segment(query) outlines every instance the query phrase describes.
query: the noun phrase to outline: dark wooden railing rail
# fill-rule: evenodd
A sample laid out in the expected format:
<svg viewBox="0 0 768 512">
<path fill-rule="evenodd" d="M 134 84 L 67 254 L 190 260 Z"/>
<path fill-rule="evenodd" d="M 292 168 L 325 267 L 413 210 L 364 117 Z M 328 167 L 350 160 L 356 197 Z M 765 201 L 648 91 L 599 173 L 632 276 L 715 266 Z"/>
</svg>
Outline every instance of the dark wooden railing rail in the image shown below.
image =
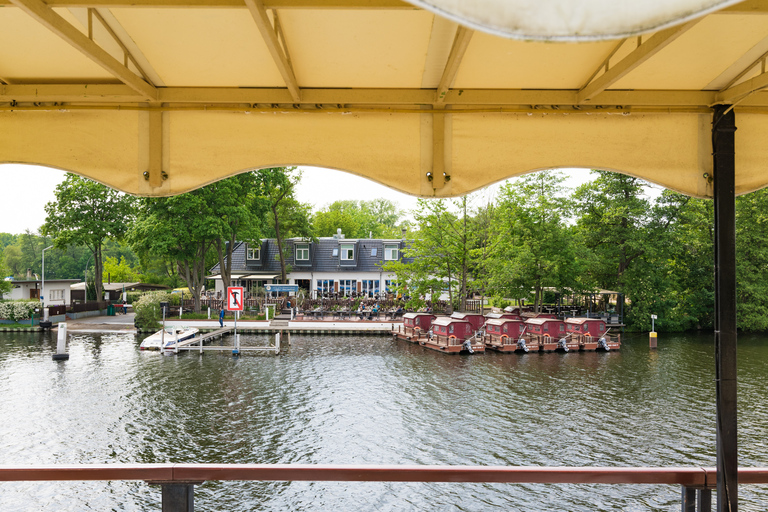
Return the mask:
<svg viewBox="0 0 768 512">
<path fill-rule="evenodd" d="M 717 485 L 717 469 L 710 467 L 519 467 L 495 466 L 402 466 L 227 464 L 112 464 L 108 465 L 0 466 L 0 481 L 92 481 L 141 480 L 162 486 L 163 512 L 193 512 L 194 485 L 207 481 L 364 481 L 387 482 L 443 482 L 575 484 L 658 484 L 682 486 L 681 511 L 686 512 L 707 512 L 711 510 L 711 489 Z M 740 484 L 768 484 L 768 468 L 739 468 L 738 479 Z"/>
</svg>

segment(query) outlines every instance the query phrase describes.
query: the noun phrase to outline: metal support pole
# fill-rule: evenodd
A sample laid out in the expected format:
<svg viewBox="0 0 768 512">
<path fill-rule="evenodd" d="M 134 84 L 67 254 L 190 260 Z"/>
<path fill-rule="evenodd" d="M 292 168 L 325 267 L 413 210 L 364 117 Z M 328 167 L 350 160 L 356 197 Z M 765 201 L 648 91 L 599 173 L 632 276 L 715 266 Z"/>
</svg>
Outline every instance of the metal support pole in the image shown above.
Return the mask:
<svg viewBox="0 0 768 512">
<path fill-rule="evenodd" d="M 162 491 L 162 512 L 194 512 L 194 483 L 165 483 L 161 485 Z"/>
<path fill-rule="evenodd" d="M 717 423 L 716 427 L 717 469 L 717 512 L 738 512 L 737 409 L 737 363 L 736 303 L 735 196 L 735 113 L 725 105 L 714 106 L 712 140 L 713 149 L 715 236 L 715 338 Z"/>
<path fill-rule="evenodd" d="M 681 512 L 711 512 L 711 489 L 705 489 L 682 486 L 681 508 Z"/>
<path fill-rule="evenodd" d="M 691 487 L 682 486 L 681 508 L 681 512 L 696 512 L 696 489 Z"/>
<path fill-rule="evenodd" d="M 696 512 L 711 512 L 712 508 L 712 494 L 710 489 L 696 489 L 697 497 L 697 505 Z"/>
</svg>

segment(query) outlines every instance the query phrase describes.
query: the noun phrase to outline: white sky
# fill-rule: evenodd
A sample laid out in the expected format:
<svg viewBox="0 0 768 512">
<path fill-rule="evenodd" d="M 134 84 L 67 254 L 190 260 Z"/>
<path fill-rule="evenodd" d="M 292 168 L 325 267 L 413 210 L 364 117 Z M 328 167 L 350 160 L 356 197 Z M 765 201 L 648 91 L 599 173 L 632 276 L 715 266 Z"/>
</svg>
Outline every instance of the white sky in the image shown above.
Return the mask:
<svg viewBox="0 0 768 512">
<path fill-rule="evenodd" d="M 59 170 L 37 166 L 13 164 L 0 164 L 0 181 L 2 193 L 0 197 L 0 232 L 17 234 L 29 229 L 36 232 L 44 222 L 46 216 L 44 208 L 46 203 L 55 200 L 54 189 L 64 178 L 65 173 Z M 311 167 L 303 167 L 304 172 L 297 194 L 297 199 L 302 202 L 312 204 L 316 210 L 340 199 L 369 200 L 379 198 L 385 198 L 393 201 L 403 210 L 412 210 L 416 205 L 417 199 L 366 179 L 340 171 Z M 573 187 L 589 180 L 589 169 L 568 169 L 569 178 L 567 185 Z M 497 184 L 488 189 L 498 188 Z"/>
</svg>

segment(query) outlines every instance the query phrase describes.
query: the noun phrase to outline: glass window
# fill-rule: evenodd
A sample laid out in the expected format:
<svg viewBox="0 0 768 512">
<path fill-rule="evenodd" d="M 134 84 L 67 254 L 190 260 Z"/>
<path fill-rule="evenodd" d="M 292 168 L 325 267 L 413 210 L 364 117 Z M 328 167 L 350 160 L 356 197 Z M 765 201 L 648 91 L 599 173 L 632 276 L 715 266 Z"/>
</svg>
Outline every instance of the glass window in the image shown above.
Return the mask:
<svg viewBox="0 0 768 512">
<path fill-rule="evenodd" d="M 340 244 L 340 256 L 341 260 L 354 260 L 354 244 Z"/>
<path fill-rule="evenodd" d="M 386 245 L 385 248 L 384 260 L 399 260 L 399 247 L 396 245 Z"/>
<path fill-rule="evenodd" d="M 297 244 L 295 250 L 295 259 L 298 261 L 309 261 L 309 244 Z"/>
<path fill-rule="evenodd" d="M 256 260 L 260 259 L 260 249 L 259 247 L 253 248 L 248 247 L 247 250 L 247 259 L 250 260 Z"/>
<path fill-rule="evenodd" d="M 371 256 L 373 257 L 377 256 L 377 252 L 378 248 L 377 247 L 373 247 L 371 251 Z"/>
<path fill-rule="evenodd" d="M 339 252 L 338 248 L 334 248 L 333 251 L 332 255 L 335 257 L 336 256 L 338 256 Z"/>
<path fill-rule="evenodd" d="M 454 332 L 454 325 L 451 324 L 449 327 L 449 332 L 452 333 Z"/>
<path fill-rule="evenodd" d="M 544 332 L 548 332 L 548 324 L 544 323 L 546 324 L 543 324 L 543 330 Z"/>
</svg>

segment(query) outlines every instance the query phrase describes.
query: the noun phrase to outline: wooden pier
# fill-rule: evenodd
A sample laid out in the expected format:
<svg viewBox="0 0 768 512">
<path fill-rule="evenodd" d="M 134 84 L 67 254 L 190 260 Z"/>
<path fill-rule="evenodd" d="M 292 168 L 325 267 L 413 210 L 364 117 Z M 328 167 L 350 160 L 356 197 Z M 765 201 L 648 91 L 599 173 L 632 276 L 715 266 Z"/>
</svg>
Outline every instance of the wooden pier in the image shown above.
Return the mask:
<svg viewBox="0 0 768 512">
<path fill-rule="evenodd" d="M 279 333 L 273 346 L 247 347 L 240 347 L 236 340 L 235 346 L 204 346 L 204 342 L 221 337 L 234 331 L 234 327 L 224 327 L 208 333 L 185 340 L 167 348 L 167 350 L 175 352 L 182 351 L 198 351 L 202 353 L 205 351 L 233 351 L 233 353 L 250 352 L 273 352 L 278 355 L 280 351 L 280 340 L 282 337 L 282 332 Z"/>
</svg>

